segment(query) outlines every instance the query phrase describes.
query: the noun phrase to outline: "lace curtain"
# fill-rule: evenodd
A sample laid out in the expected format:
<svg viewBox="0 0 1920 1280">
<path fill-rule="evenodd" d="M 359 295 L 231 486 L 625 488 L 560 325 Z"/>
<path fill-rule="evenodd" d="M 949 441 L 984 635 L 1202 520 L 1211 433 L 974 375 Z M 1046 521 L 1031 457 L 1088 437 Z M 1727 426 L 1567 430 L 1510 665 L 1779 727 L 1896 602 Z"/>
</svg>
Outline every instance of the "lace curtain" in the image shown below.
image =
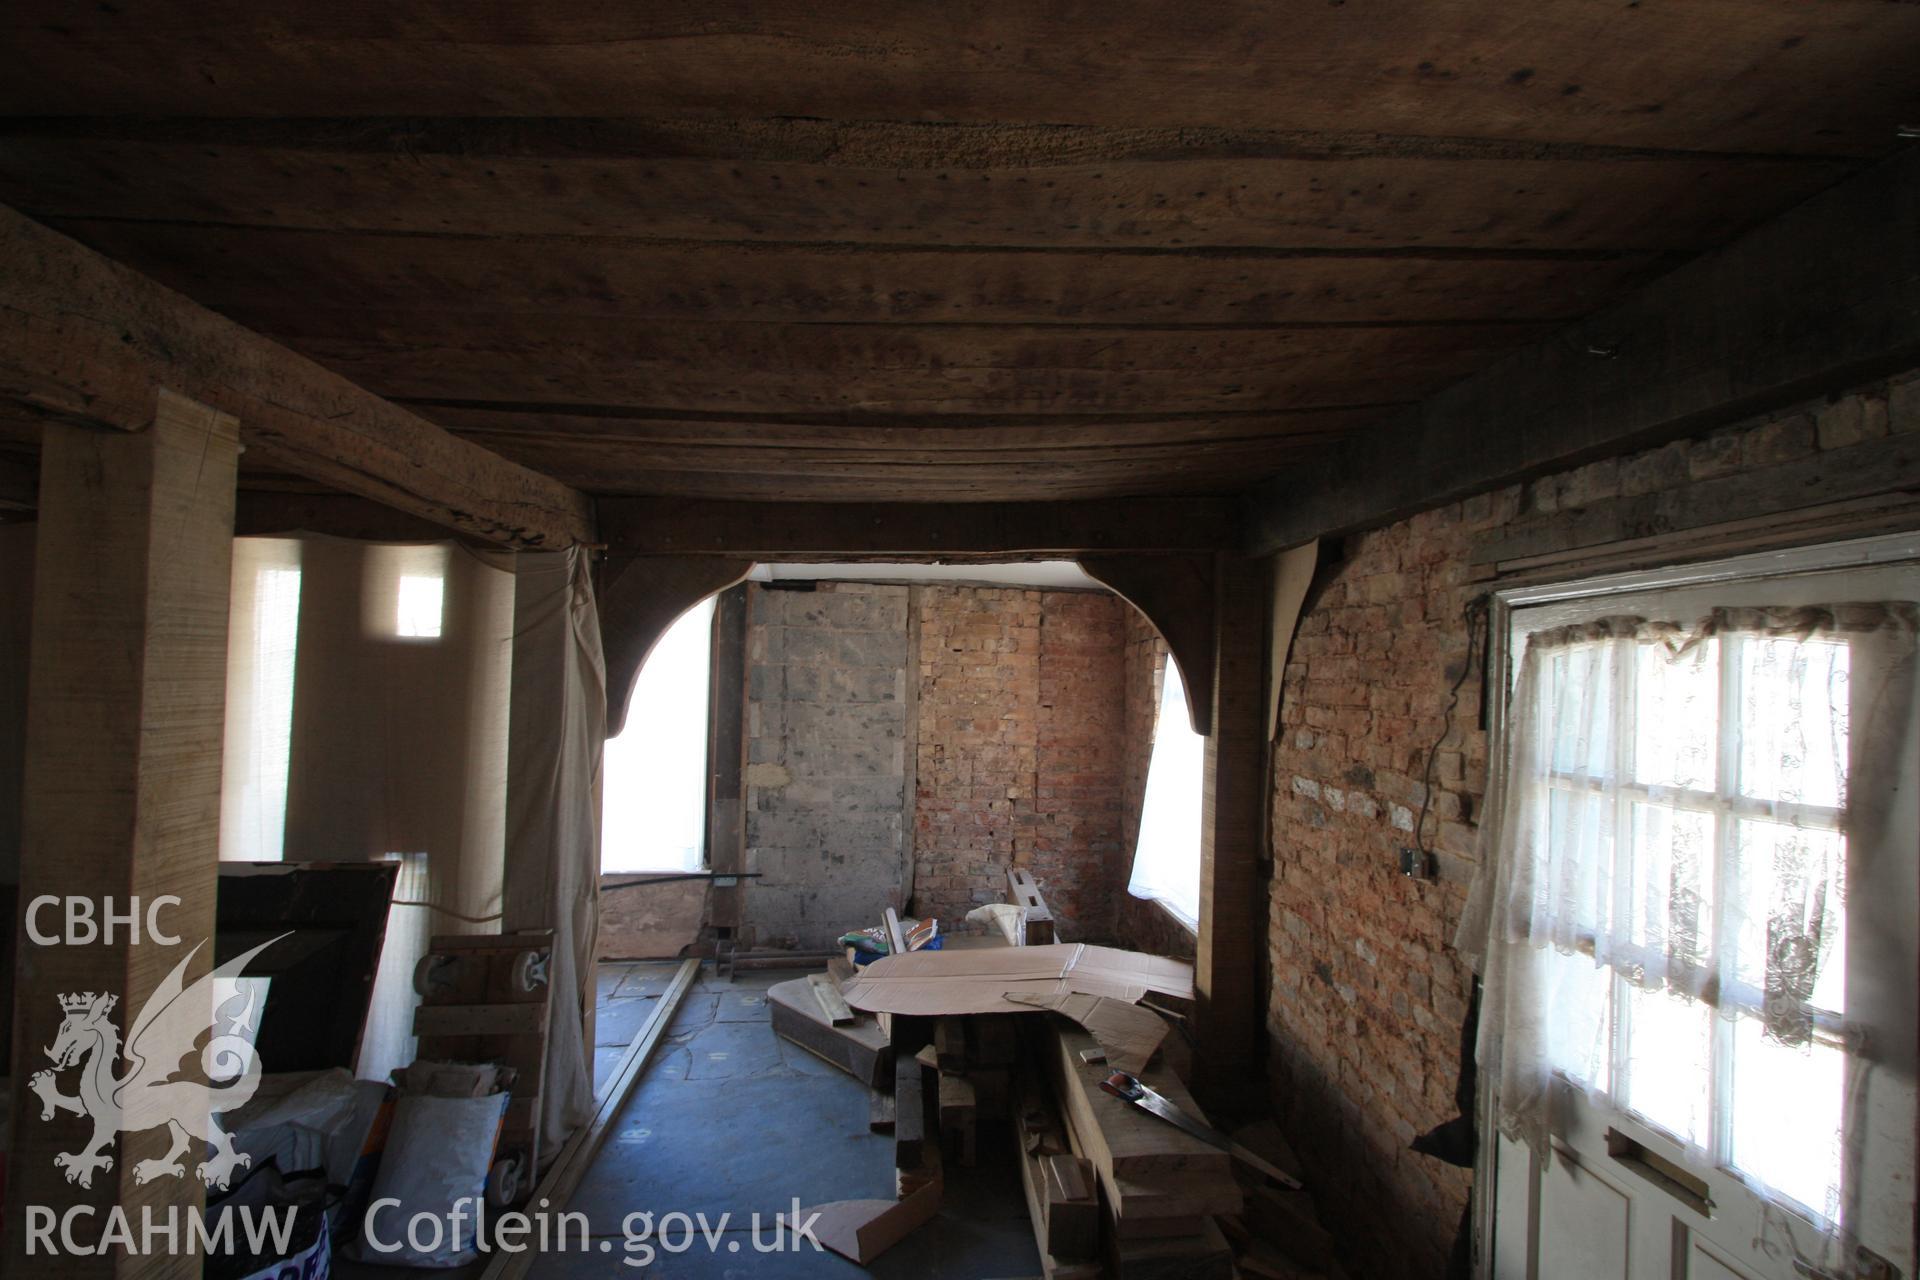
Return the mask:
<svg viewBox="0 0 1920 1280">
<path fill-rule="evenodd" d="M 1685 1037 L 1712 1034 L 1712 1019 L 1687 1013 L 1700 1006 L 1774 1045 L 1804 1050 L 1817 1036 L 1863 1068 L 1858 1030 L 1847 1018 L 1845 935 L 1850 840 L 1879 829 L 1909 716 L 1916 621 L 1914 606 L 1866 604 L 1787 609 L 1719 609 L 1692 626 L 1619 616 L 1532 634 L 1511 696 L 1505 769 L 1494 778 L 1481 831 L 1481 866 L 1456 943 L 1481 971 L 1484 985 L 1478 1061 L 1497 1076 L 1500 1130 L 1546 1153 L 1559 1077 L 1598 1100 L 1649 1112 L 1697 1159 L 1728 1160 L 1715 1146 L 1706 1087 L 1692 1094 L 1657 1072 L 1688 1061 Z M 1639 1018 L 1645 1044 L 1621 1046 L 1620 1018 Z M 1851 1108 L 1836 1137 L 1843 1162 L 1855 1119 Z M 1840 1204 L 1812 1204 L 1830 1223 L 1844 1220 Z M 1626 1097 L 1636 1063 L 1646 1062 L 1635 1097 Z"/>
</svg>

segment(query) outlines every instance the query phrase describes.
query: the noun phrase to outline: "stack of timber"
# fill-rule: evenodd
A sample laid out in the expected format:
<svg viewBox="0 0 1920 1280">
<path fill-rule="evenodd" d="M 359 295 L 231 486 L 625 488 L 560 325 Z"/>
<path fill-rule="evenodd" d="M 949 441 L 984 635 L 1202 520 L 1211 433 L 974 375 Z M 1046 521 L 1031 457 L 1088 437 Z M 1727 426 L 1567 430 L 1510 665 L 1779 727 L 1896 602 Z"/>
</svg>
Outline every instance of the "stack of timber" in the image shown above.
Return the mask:
<svg viewBox="0 0 1920 1280">
<path fill-rule="evenodd" d="M 1103 1256 L 1115 1280 L 1157 1280 L 1184 1276 L 1197 1280 L 1228 1280 L 1233 1270 L 1233 1255 L 1215 1217 L 1240 1214 L 1244 1200 L 1228 1154 L 1100 1089 L 1107 1068 L 1098 1062 L 1100 1047 L 1092 1035 L 1065 1019 L 1050 1017 L 1035 1024 L 1036 1051 L 1058 1104 L 1072 1154 L 1086 1160 L 1097 1180 L 1102 1208 Z M 1178 1078 L 1162 1065 L 1140 1073 L 1141 1079 L 1191 1116 L 1205 1123 L 1205 1116 Z"/>
<path fill-rule="evenodd" d="M 1241 1275 L 1252 1280 L 1347 1280 L 1336 1258 L 1334 1237 L 1321 1225 L 1312 1198 L 1306 1191 L 1282 1186 L 1244 1164 L 1235 1164 L 1246 1197 L 1241 1215 L 1220 1218 L 1220 1225 L 1233 1246 Z M 1232 1139 L 1275 1166 L 1299 1176 L 1300 1166 L 1291 1148 L 1273 1121 L 1263 1121 L 1234 1130 Z"/>
<path fill-rule="evenodd" d="M 1092 1280 L 1100 1274 L 1101 1204 L 1096 1176 L 1090 1161 L 1074 1152 L 1054 1097 L 1036 1062 L 1024 1061 L 1016 1079 L 1012 1121 L 1023 1185 L 1045 1280 Z"/>
</svg>

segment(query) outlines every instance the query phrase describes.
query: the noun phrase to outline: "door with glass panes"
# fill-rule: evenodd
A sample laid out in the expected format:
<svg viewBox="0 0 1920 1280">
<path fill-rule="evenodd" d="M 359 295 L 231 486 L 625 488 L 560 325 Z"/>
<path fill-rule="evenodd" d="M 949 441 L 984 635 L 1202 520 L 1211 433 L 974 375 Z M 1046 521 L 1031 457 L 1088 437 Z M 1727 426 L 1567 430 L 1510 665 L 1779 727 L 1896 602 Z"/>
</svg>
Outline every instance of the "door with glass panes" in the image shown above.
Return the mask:
<svg viewBox="0 0 1920 1280">
<path fill-rule="evenodd" d="M 1503 1137 L 1491 1138 L 1492 1237 L 1482 1267 L 1499 1280 L 1781 1280 L 1915 1275 L 1916 917 L 1920 917 L 1920 780 L 1914 719 L 1905 700 L 1889 733 L 1887 690 L 1856 675 L 1853 641 L 1744 633 L 1697 637 L 1677 659 L 1672 646 L 1648 645 L 1590 696 L 1605 698 L 1603 743 L 1581 743 L 1581 765 L 1542 783 L 1551 788 L 1593 787 L 1599 770 L 1621 809 L 1612 825 L 1614 893 L 1647 892 L 1647 878 L 1670 875 L 1676 849 L 1696 867 L 1703 960 L 1713 977 L 1694 995 L 1639 981 L 1579 954 L 1546 957 L 1592 995 L 1594 1035 L 1580 1069 L 1557 1074 L 1554 1137 L 1546 1157 Z M 1890 562 L 1838 571 L 1743 565 L 1608 580 L 1512 598 L 1507 650 L 1515 666 L 1530 634 L 1609 616 L 1670 619 L 1681 636 L 1716 608 L 1804 606 L 1845 601 L 1920 602 L 1920 567 L 1883 548 Z M 1787 991 L 1800 1034 L 1778 1033 L 1781 991 L 1765 991 L 1775 869 L 1798 859 L 1823 859 L 1826 960 L 1810 991 Z M 1845 793 L 1848 780 L 1872 779 L 1872 819 Z M 1804 564 L 1837 557 L 1810 551 Z M 1503 723 L 1526 710 L 1509 704 Z"/>
</svg>

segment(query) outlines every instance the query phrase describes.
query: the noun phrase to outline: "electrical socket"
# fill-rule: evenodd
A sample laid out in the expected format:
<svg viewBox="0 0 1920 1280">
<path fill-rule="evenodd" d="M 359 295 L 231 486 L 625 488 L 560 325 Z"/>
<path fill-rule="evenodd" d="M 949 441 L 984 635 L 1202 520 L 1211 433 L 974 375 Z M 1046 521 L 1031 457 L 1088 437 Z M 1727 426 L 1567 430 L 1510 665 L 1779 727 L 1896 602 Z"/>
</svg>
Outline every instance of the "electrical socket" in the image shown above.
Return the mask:
<svg viewBox="0 0 1920 1280">
<path fill-rule="evenodd" d="M 1400 867 L 1401 873 L 1407 877 L 1424 880 L 1432 878 L 1433 870 L 1431 857 L 1418 847 L 1402 847 L 1399 851 Z"/>
</svg>

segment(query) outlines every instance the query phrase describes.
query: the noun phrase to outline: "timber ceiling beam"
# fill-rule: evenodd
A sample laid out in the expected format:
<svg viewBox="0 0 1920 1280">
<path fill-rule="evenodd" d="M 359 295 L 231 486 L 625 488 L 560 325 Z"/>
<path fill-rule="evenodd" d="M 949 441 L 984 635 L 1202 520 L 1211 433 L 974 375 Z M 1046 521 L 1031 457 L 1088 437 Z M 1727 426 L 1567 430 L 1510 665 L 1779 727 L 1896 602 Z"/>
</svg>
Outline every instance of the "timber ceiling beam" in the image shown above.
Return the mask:
<svg viewBox="0 0 1920 1280">
<path fill-rule="evenodd" d="M 139 431 L 152 423 L 155 388 L 163 386 L 238 418 L 250 457 L 487 541 L 515 547 L 548 548 L 595 541 L 591 500 L 579 491 L 464 440 L 11 209 L 0 207 L 0 275 L 7 283 L 0 309 L 0 400 L 57 419 Z"/>
<path fill-rule="evenodd" d="M 1910 367 L 1920 354 L 1920 155 L 1908 152 L 1842 183 L 1547 340 L 1531 345 L 1400 415 L 1393 424 L 1344 442 L 1321 463 L 1279 477 L 1252 493 L 1246 507 L 1250 551 L 1265 553 L 1321 536 L 1369 528 L 1503 484 L 1698 431 Z"/>
<path fill-rule="evenodd" d="M 707 555 L 762 561 L 806 561 L 879 558 L 901 560 L 1073 558 L 1084 553 L 1172 554 L 1232 550 L 1241 541 L 1238 512 L 1233 501 L 1209 497 L 1036 502 L 921 503 L 909 502 L 835 503 L 753 502 L 641 498 L 602 498 L 599 504 L 600 528 L 612 555 Z"/>
</svg>

